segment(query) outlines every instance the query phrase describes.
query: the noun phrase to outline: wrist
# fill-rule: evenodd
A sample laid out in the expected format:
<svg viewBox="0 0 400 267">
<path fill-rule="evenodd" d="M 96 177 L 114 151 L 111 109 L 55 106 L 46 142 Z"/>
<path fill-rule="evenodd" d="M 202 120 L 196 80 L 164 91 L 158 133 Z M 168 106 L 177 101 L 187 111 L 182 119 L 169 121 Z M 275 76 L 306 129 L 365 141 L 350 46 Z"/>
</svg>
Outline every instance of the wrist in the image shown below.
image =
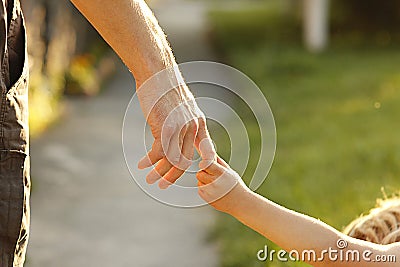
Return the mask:
<svg viewBox="0 0 400 267">
<path fill-rule="evenodd" d="M 144 99 L 151 103 L 145 103 L 145 107 L 152 107 L 158 103 L 163 103 L 167 106 L 172 105 L 174 109 L 179 105 L 194 101 L 194 97 L 185 83 L 183 78 L 177 65 L 175 65 L 154 73 L 150 76 L 147 71 L 143 71 L 140 75 L 135 75 L 136 83 L 137 87 L 136 91 L 140 100 Z"/>
<path fill-rule="evenodd" d="M 169 93 L 170 91 L 174 91 L 184 100 L 189 100 L 194 98 L 187 85 L 186 84 L 177 64 L 174 62 L 167 65 L 162 64 L 161 66 L 154 67 L 150 67 L 146 65 L 140 69 L 140 72 L 132 72 L 136 82 L 136 89 L 146 93 L 151 92 L 158 92 L 157 95 L 163 95 Z"/>
<path fill-rule="evenodd" d="M 236 218 L 239 218 L 243 216 L 246 212 L 247 210 L 252 208 L 255 193 L 246 187 L 242 187 L 238 186 L 239 187 L 237 191 L 236 193 L 235 191 L 235 198 L 236 200 L 230 211 L 228 213 Z"/>
<path fill-rule="evenodd" d="M 135 80 L 137 88 L 141 87 L 144 84 L 150 81 L 154 82 L 155 77 L 160 77 L 159 80 L 164 80 L 164 84 L 167 79 L 167 75 L 165 74 L 169 71 L 168 70 L 172 68 L 173 64 L 169 64 L 162 62 L 161 63 L 158 59 L 159 62 L 155 63 L 151 62 L 147 62 L 147 61 L 140 64 L 137 63 L 139 62 L 134 62 L 134 64 L 132 67 L 128 65 L 128 68 L 131 72 Z M 138 69 L 136 65 L 141 65 L 140 69 L 139 67 Z M 163 77 L 165 78 L 160 78 Z"/>
</svg>

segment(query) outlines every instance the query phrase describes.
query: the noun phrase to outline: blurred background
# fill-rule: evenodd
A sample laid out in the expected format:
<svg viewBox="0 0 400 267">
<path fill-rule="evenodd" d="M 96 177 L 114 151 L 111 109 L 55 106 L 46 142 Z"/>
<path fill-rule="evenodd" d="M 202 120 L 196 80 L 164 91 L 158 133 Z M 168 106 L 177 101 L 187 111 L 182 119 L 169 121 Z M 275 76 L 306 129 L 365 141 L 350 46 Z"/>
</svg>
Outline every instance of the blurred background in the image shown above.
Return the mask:
<svg viewBox="0 0 400 267">
<path fill-rule="evenodd" d="M 230 65 L 242 71 L 255 81 L 268 100 L 275 117 L 278 141 L 275 161 L 268 178 L 258 192 L 277 203 L 320 219 L 340 230 L 359 215 L 373 207 L 377 198 L 397 193 L 400 188 L 400 126 L 397 122 L 400 114 L 400 2 L 395 0 L 301 0 L 218 0 L 148 0 L 166 33 L 179 63 L 194 60 L 212 60 Z M 230 217 L 207 208 L 191 210 L 179 210 L 156 203 L 135 187 L 125 169 L 120 148 L 120 135 L 123 113 L 134 87 L 133 81 L 120 62 L 93 29 L 68 1 L 22 0 L 27 19 L 31 70 L 30 101 L 32 144 L 32 239 L 28 254 L 27 266 L 186 266 L 222 266 L 226 267 L 273 266 L 305 266 L 300 263 L 259 262 L 255 254 L 267 244 L 272 248 L 276 246 Z M 246 123 L 252 147 L 251 160 L 243 179 L 248 180 L 254 171 L 260 139 L 256 123 L 250 120 Z M 224 145 L 225 138 L 210 130 L 222 156 L 229 154 L 229 146 Z M 243 117 L 252 117 L 247 108 L 239 103 L 236 108 Z M 173 220 L 170 237 L 162 229 L 166 220 Z M 153 255 L 155 248 L 162 252 Z"/>
</svg>

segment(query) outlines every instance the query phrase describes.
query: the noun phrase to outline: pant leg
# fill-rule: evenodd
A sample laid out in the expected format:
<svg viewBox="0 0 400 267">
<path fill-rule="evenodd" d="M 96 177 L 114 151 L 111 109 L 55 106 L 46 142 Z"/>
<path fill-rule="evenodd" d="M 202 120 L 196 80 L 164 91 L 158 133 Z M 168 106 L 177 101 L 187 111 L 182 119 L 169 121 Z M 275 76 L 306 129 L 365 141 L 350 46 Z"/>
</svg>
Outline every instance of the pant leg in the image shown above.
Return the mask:
<svg viewBox="0 0 400 267">
<path fill-rule="evenodd" d="M 24 197 L 23 192 L 24 187 L 23 182 L 25 155 L 22 153 L 16 151 L 12 152 L 6 150 L 4 151 L 0 151 L 0 253 L 0 266 L 3 267 L 22 266 L 22 263 L 18 265 L 13 265 L 14 260 L 17 260 L 15 256 L 16 249 L 18 242 L 21 229 L 21 225 L 23 214 Z"/>
<path fill-rule="evenodd" d="M 22 267 L 25 259 L 26 248 L 29 234 L 29 202 L 30 188 L 29 167 L 28 97 L 27 93 L 28 81 L 28 71 L 25 27 L 21 9 L 18 0 L 9 0 L 7 4 L 12 5 L 12 16 L 8 25 L 6 33 L 0 31 L 0 41 L 5 42 L 4 55 L 2 59 L 0 83 L 1 90 L 0 105 L 0 267 Z M 0 25 L 5 18 L 0 16 Z"/>
</svg>

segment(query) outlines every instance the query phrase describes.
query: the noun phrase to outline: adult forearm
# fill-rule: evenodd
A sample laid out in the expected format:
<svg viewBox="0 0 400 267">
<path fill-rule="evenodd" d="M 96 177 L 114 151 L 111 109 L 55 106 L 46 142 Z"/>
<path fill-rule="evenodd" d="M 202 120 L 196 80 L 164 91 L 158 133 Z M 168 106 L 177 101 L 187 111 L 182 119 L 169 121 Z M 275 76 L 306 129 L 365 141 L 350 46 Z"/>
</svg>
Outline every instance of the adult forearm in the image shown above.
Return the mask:
<svg viewBox="0 0 400 267">
<path fill-rule="evenodd" d="M 137 83 L 141 84 L 148 78 L 159 71 L 172 66 L 175 62 L 172 52 L 164 34 L 156 19 L 147 5 L 143 0 L 70 0 L 90 22 L 119 56 L 131 71 L 135 77 Z"/>
</svg>

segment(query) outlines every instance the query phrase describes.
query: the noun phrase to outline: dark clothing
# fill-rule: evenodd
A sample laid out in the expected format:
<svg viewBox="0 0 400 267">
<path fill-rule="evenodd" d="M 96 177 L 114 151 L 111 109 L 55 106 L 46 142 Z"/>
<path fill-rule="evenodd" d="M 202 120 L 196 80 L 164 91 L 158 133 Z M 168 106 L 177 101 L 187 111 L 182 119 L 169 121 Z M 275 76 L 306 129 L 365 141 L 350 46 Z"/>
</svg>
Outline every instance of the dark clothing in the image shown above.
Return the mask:
<svg viewBox="0 0 400 267">
<path fill-rule="evenodd" d="M 28 141 L 29 137 L 28 126 L 28 97 L 27 93 L 28 77 L 28 70 L 25 26 L 19 0 L 2 0 L 0 8 L 0 123 L 0 267 L 22 267 L 24 261 L 28 238 L 29 222 L 29 199 L 30 189 L 29 166 L 29 154 Z"/>
</svg>

